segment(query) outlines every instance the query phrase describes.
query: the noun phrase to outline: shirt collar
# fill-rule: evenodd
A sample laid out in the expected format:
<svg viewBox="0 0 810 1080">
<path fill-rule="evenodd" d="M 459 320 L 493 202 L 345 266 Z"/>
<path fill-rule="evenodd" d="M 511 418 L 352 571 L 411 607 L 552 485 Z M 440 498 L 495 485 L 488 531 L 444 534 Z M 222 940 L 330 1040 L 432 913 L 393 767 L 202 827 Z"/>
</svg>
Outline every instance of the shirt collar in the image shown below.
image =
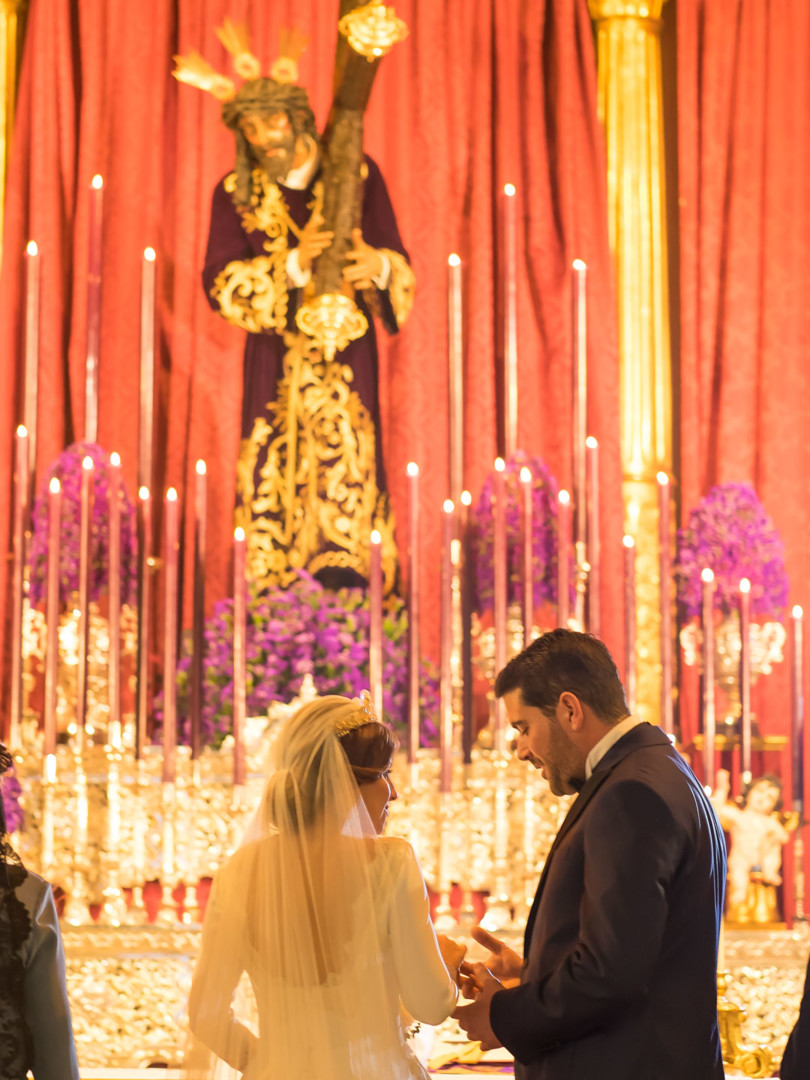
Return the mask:
<svg viewBox="0 0 810 1080">
<path fill-rule="evenodd" d="M 589 780 L 597 765 L 611 748 L 626 734 L 635 727 L 643 722 L 642 718 L 635 716 L 629 716 L 615 725 L 611 726 L 607 732 L 591 749 L 586 759 L 585 768 L 585 778 Z"/>
<path fill-rule="evenodd" d="M 317 144 L 313 141 L 310 148 L 310 152 L 306 160 L 299 166 L 290 170 L 281 183 L 287 188 L 297 190 L 306 190 L 319 164 L 319 154 Z"/>
</svg>

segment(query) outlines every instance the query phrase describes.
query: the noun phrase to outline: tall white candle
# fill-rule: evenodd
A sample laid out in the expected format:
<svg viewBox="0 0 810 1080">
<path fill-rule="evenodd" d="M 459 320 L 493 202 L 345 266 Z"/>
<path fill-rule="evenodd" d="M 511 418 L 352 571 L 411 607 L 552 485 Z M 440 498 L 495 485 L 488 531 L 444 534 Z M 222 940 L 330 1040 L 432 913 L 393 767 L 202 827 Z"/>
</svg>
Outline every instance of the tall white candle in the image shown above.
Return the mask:
<svg viewBox="0 0 810 1080">
<path fill-rule="evenodd" d="M 493 542 L 494 595 L 493 602 L 495 676 L 501 671 L 507 662 L 507 599 L 508 575 L 506 533 L 505 480 L 505 462 L 499 457 L 494 464 L 492 492 L 494 537 Z M 506 719 L 502 699 L 496 699 L 495 711 L 494 747 L 499 754 L 505 752 Z"/>
<path fill-rule="evenodd" d="M 587 484 L 587 541 L 588 561 L 590 568 L 588 575 L 588 632 L 601 637 L 601 558 L 599 524 L 599 452 L 597 439 L 589 435 L 586 440 Z"/>
<path fill-rule="evenodd" d="M 151 489 L 153 482 L 154 404 L 155 298 L 156 254 L 153 248 L 147 247 L 143 254 L 141 284 L 140 376 L 139 428 L 138 451 L 138 483 Z"/>
<path fill-rule="evenodd" d="M 26 250 L 26 284 L 24 378 L 24 421 L 29 437 L 29 474 L 32 479 L 36 472 L 36 463 L 38 428 L 38 387 L 41 277 L 41 259 L 36 242 L 32 240 L 28 244 Z"/>
<path fill-rule="evenodd" d="M 382 653 L 382 589 L 381 534 L 375 529 L 371 531 L 370 544 L 369 599 L 369 670 L 370 692 L 376 715 L 382 720 L 383 716 Z"/>
<path fill-rule="evenodd" d="M 448 259 L 448 324 L 449 408 L 449 472 L 450 494 L 453 499 L 457 498 L 463 486 L 464 462 L 464 430 L 463 413 L 464 399 L 463 366 L 462 303 L 462 279 L 461 260 L 457 254 L 451 254 Z"/>
<path fill-rule="evenodd" d="M 85 441 L 95 444 L 98 440 L 98 393 L 101 316 L 103 191 L 103 181 L 101 175 L 95 175 L 91 182 L 89 202 L 89 225 L 86 354 L 85 395 Z"/>
<path fill-rule="evenodd" d="M 440 703 L 440 764 L 439 791 L 445 793 L 451 790 L 452 782 L 453 714 L 452 657 L 453 645 L 452 588 L 453 578 L 452 551 L 455 505 L 450 499 L 444 501 L 443 510 L 442 546 L 440 659 L 441 663 Z"/>
<path fill-rule="evenodd" d="M 702 588 L 703 672 L 703 725 L 704 747 L 704 783 L 713 789 L 715 781 L 715 743 L 716 737 L 714 635 L 714 575 L 712 569 L 706 568 L 701 572 Z"/>
<path fill-rule="evenodd" d="M 504 426 L 505 454 L 508 459 L 514 454 L 518 444 L 518 376 L 517 333 L 517 223 L 516 190 L 514 184 L 508 183 L 504 186 L 504 254 L 505 270 L 504 383 L 504 403 L 505 419 Z"/>
<path fill-rule="evenodd" d="M 409 725 L 408 760 L 411 765 L 416 762 L 420 739 L 420 683 L 419 672 L 420 650 L 419 615 L 419 467 L 414 461 L 407 464 L 408 486 L 408 603 L 408 703 Z"/>
<path fill-rule="evenodd" d="M 471 492 L 463 490 L 460 497 L 460 531 L 462 546 L 461 585 L 461 615 L 462 637 L 461 647 L 462 711 L 462 726 L 461 737 L 464 764 L 470 764 L 474 737 L 473 724 L 472 624 L 474 604 L 474 587 L 469 520 L 469 510 L 472 501 Z"/>
<path fill-rule="evenodd" d="M 661 675 L 661 696 L 660 700 L 661 726 L 668 735 L 674 735 L 673 698 L 673 651 L 671 601 L 670 498 L 669 478 L 665 472 L 657 472 L 658 492 L 659 533 L 660 629 Z"/>
<path fill-rule="evenodd" d="M 631 715 L 635 713 L 637 701 L 636 617 L 636 600 L 635 596 L 636 582 L 635 560 L 636 556 L 634 538 L 628 534 L 623 537 L 624 555 L 625 613 L 625 680 L 628 705 Z"/>
<path fill-rule="evenodd" d="M 193 610 L 192 617 L 192 661 L 190 675 L 191 688 L 190 699 L 190 740 L 192 760 L 196 760 L 200 752 L 201 722 L 203 702 L 203 684 L 206 552 L 207 500 L 207 474 L 206 463 L 202 460 L 197 460 L 195 468 L 194 549 Z"/>
<path fill-rule="evenodd" d="M 803 811 L 804 799 L 804 670 L 803 643 L 803 608 L 796 604 L 791 611 L 793 632 L 792 637 L 791 669 L 792 679 L 792 775 L 793 809 L 801 815 Z"/>
<path fill-rule="evenodd" d="M 122 746 L 120 680 L 121 639 L 120 632 L 121 590 L 121 520 L 120 503 L 121 467 L 120 456 L 115 452 L 111 452 L 108 475 L 109 551 L 109 663 L 108 688 L 109 702 L 108 743 L 118 749 Z"/>
<path fill-rule="evenodd" d="M 23 623 L 25 550 L 26 546 L 25 533 L 28 516 L 29 474 L 29 435 L 25 425 L 19 425 L 16 430 L 14 464 L 14 486 L 12 590 L 12 639 L 9 742 L 13 750 L 21 746 L 21 728 L 23 704 Z"/>
<path fill-rule="evenodd" d="M 233 723 L 234 757 L 233 782 L 235 786 L 245 784 L 245 746 L 246 698 L 247 669 L 246 664 L 246 613 L 245 590 L 246 542 L 244 529 L 237 527 L 234 533 L 234 676 Z"/>
<path fill-rule="evenodd" d="M 172 487 L 167 491 L 164 503 L 164 623 L 163 646 L 163 753 L 162 780 L 166 783 L 173 783 L 176 778 L 176 744 L 177 740 L 176 689 L 177 648 L 179 511 L 176 490 Z"/>
<path fill-rule="evenodd" d="M 571 515 L 570 494 L 563 488 L 558 494 L 557 539 L 557 587 L 558 605 L 557 622 L 560 627 L 567 628 L 569 620 L 570 590 L 569 573 L 571 538 Z"/>
<path fill-rule="evenodd" d="M 87 697 L 89 630 L 90 618 L 90 580 L 92 569 L 91 551 L 94 475 L 94 461 L 87 454 L 82 461 L 80 497 L 79 597 L 78 652 L 77 679 L 76 726 L 77 747 L 82 748 L 87 722 Z"/>
<path fill-rule="evenodd" d="M 750 628 L 750 582 L 747 577 L 740 580 L 739 589 L 740 641 L 740 692 L 741 714 L 741 768 L 743 784 L 749 784 L 752 778 L 752 754 L 751 695 Z"/>
<path fill-rule="evenodd" d="M 530 468 L 523 466 L 520 473 L 522 498 L 523 538 L 522 581 L 522 616 L 524 635 L 524 647 L 528 646 L 532 639 L 532 630 L 534 614 L 534 605 L 533 592 L 534 586 L 533 575 L 533 478 Z"/>
<path fill-rule="evenodd" d="M 574 513 L 574 537 L 577 563 L 580 567 L 587 561 L 586 488 L 586 474 L 585 445 L 587 421 L 587 314 L 586 310 L 587 268 L 583 260 L 577 259 L 573 262 L 574 277 L 573 300 L 573 418 L 572 468 Z"/>
<path fill-rule="evenodd" d="M 151 579 L 149 565 L 152 526 L 150 489 L 142 484 L 139 489 L 139 526 L 138 579 L 137 652 L 136 711 L 136 737 L 135 748 L 136 758 L 140 759 L 146 746 L 149 705 L 149 656 L 151 609 Z"/>
<path fill-rule="evenodd" d="M 46 595 L 46 637 L 44 705 L 44 735 L 43 752 L 44 756 L 55 755 L 57 727 L 56 723 L 59 649 L 60 581 L 61 491 L 60 480 L 53 476 L 49 483 L 48 508 L 49 519 L 48 528 L 48 565 Z"/>
</svg>

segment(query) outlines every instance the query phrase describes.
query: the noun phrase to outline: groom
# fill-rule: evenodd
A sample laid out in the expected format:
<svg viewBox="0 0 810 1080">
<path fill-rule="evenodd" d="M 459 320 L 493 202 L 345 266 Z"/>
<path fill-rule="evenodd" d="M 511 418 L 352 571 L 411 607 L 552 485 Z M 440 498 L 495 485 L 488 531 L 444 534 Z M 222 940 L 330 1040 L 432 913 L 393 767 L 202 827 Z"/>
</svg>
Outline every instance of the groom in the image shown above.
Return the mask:
<svg viewBox="0 0 810 1080">
<path fill-rule="evenodd" d="M 524 959 L 478 927 L 473 936 L 491 950 L 486 964 L 469 967 L 466 995 L 475 999 L 454 1014 L 469 1037 L 489 1048 L 503 1045 L 513 1053 L 519 1080 L 722 1080 L 723 1068 L 716 1010 L 716 961 L 726 873 L 725 843 L 717 818 L 697 779 L 659 728 L 629 715 L 622 686 L 609 652 L 596 637 L 559 628 L 538 638 L 499 673 L 495 688 L 517 733 L 517 756 L 542 771 L 555 795 L 578 793 L 548 855 L 525 930 Z"/>
</svg>

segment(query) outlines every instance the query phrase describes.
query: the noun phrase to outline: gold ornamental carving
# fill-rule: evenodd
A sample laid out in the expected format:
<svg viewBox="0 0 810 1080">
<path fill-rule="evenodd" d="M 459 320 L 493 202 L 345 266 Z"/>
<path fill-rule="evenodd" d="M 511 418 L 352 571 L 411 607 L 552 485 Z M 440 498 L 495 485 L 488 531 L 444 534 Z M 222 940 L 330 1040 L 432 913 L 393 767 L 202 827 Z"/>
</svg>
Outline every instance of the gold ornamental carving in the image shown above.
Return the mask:
<svg viewBox="0 0 810 1080">
<path fill-rule="evenodd" d="M 338 24 L 339 32 L 346 38 L 354 51 L 372 61 L 386 55 L 394 45 L 404 40 L 408 35 L 408 29 L 404 21 L 397 17 L 392 6 L 388 7 L 384 4 L 372 2 L 355 9 L 341 18 Z"/>
<path fill-rule="evenodd" d="M 366 333 L 368 326 L 367 318 L 357 307 L 353 299 L 341 293 L 324 293 L 303 304 L 296 313 L 296 322 L 299 329 L 311 338 L 314 345 L 318 350 L 322 351 L 327 362 L 332 362 L 336 352 L 344 349 L 351 341 L 359 339 Z"/>
</svg>

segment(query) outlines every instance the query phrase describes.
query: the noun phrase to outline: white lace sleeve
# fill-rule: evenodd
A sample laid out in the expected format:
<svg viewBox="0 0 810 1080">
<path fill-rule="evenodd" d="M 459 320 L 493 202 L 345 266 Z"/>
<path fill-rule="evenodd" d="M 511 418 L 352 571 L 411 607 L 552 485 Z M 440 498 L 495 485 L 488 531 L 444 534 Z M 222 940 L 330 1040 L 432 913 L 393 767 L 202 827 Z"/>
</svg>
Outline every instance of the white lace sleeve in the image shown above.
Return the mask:
<svg viewBox="0 0 810 1080">
<path fill-rule="evenodd" d="M 392 903 L 391 922 L 391 936 L 394 959 L 403 1006 L 414 1018 L 428 1024 L 437 1025 L 447 1018 L 456 1005 L 458 990 L 442 959 L 430 915 L 428 892 L 415 854 L 407 841 L 397 841 L 397 855 L 401 861 Z"/>
</svg>

